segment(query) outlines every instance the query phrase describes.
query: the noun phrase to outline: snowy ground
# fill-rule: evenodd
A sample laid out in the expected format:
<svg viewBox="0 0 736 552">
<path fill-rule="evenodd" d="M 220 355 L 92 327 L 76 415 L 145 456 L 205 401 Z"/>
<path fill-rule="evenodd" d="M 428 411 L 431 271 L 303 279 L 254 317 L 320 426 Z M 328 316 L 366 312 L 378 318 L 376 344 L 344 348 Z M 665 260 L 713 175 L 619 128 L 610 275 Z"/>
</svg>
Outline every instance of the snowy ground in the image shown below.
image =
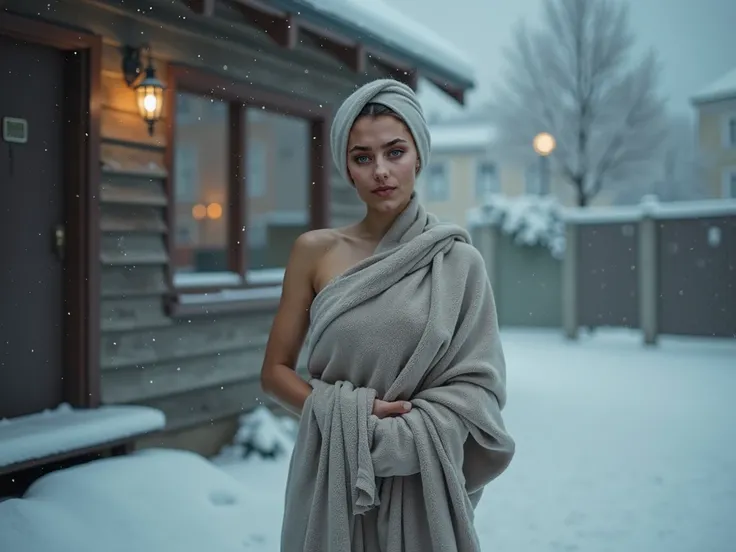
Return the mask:
<svg viewBox="0 0 736 552">
<path fill-rule="evenodd" d="M 724 552 L 736 550 L 736 437 L 734 403 L 736 388 L 736 340 L 714 344 L 696 340 L 665 340 L 659 348 L 642 348 L 639 334 L 616 333 L 597 336 L 574 346 L 547 332 L 508 333 L 505 342 L 508 357 L 510 398 L 506 415 L 509 428 L 517 440 L 518 453 L 507 473 L 491 486 L 479 507 L 477 526 L 486 550 L 544 552 L 574 551 L 595 552 Z"/>
<path fill-rule="evenodd" d="M 504 344 L 508 362 L 509 400 L 505 414 L 508 427 L 517 440 L 517 455 L 508 471 L 489 486 L 475 516 L 484 551 L 509 552 L 732 552 L 736 547 L 736 340 L 664 339 L 659 348 L 642 347 L 639 333 L 605 331 L 576 343 L 566 342 L 557 331 L 505 331 Z M 234 464 L 224 468 L 248 486 L 263 493 L 266 507 L 279 511 L 287 461 L 265 463 L 258 461 Z M 263 527 L 264 540 L 275 544 L 262 550 L 275 550 L 279 526 Z"/>
<path fill-rule="evenodd" d="M 726 552 L 736 550 L 736 434 L 733 396 L 736 392 L 736 340 L 665 339 L 659 348 L 643 348 L 638 334 L 608 331 L 572 344 L 564 341 L 558 331 L 505 331 L 510 400 L 504 415 L 518 445 L 517 456 L 507 472 L 490 485 L 475 515 L 484 552 Z M 19 552 L 179 551 L 186 552 L 245 550 L 257 552 L 277 552 L 287 459 L 232 461 L 232 449 L 215 463 L 227 473 L 189 453 L 148 451 L 129 458 L 102 461 L 42 478 L 25 499 L 0 502 L 0 550 Z M 261 446 L 283 444 L 285 439 L 267 440 L 280 432 L 271 428 Z"/>
</svg>

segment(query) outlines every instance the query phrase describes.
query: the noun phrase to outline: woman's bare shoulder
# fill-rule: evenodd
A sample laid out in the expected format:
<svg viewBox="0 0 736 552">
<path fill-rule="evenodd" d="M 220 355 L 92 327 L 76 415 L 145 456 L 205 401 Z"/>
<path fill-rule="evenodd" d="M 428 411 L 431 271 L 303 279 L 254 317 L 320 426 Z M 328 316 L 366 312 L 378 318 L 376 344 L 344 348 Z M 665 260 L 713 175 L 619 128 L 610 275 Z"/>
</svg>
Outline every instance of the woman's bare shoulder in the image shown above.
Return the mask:
<svg viewBox="0 0 736 552">
<path fill-rule="evenodd" d="M 339 243 L 343 238 L 342 229 L 336 228 L 322 228 L 308 231 L 300 235 L 294 243 L 295 252 L 302 254 L 308 255 L 314 259 L 325 254 Z"/>
</svg>

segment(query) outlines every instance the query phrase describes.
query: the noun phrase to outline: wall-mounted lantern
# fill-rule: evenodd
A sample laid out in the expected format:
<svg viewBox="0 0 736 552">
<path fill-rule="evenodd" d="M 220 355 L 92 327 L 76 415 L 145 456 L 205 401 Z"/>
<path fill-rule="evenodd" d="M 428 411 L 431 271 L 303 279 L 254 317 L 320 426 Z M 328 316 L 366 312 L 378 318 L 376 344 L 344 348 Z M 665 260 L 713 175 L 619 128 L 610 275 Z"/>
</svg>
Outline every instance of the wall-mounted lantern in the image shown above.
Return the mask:
<svg viewBox="0 0 736 552">
<path fill-rule="evenodd" d="M 165 87 L 157 77 L 152 58 L 150 47 L 146 45 L 138 48 L 126 46 L 124 48 L 122 64 L 123 74 L 128 86 L 134 89 L 139 112 L 143 120 L 147 123 L 149 135 L 152 136 L 155 124 L 161 117 L 163 105 L 163 94 Z M 141 56 L 141 50 L 146 50 L 148 57 L 148 63 L 145 69 L 142 69 Z"/>
</svg>

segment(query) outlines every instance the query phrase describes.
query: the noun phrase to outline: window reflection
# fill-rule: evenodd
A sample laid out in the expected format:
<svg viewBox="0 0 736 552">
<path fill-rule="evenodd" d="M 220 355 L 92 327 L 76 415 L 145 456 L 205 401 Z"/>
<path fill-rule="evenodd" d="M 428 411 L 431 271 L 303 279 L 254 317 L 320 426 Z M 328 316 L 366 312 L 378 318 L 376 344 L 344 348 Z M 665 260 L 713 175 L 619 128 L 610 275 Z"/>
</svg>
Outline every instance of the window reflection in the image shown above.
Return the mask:
<svg viewBox="0 0 736 552">
<path fill-rule="evenodd" d="M 248 279 L 255 283 L 264 278 L 268 280 L 279 275 L 286 265 L 293 243 L 298 236 L 309 229 L 310 151 L 310 123 L 305 120 L 249 107 L 246 111 L 246 160 L 245 183 L 247 202 L 247 245 L 246 260 Z"/>
<path fill-rule="evenodd" d="M 228 103 L 216 99 L 198 96 L 182 92 L 177 94 L 174 169 L 175 235 L 172 262 L 177 272 L 214 272 L 227 270 L 227 197 L 229 164 L 228 153 Z"/>
</svg>

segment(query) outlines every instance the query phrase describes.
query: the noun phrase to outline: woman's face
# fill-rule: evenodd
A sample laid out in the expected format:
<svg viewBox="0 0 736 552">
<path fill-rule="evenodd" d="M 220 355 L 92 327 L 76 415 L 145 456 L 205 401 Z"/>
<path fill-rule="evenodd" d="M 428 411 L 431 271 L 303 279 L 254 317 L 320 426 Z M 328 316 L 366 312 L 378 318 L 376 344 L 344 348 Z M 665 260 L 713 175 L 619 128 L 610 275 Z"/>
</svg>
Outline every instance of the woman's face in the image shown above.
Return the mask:
<svg viewBox="0 0 736 552">
<path fill-rule="evenodd" d="M 364 116 L 356 120 L 349 134 L 347 152 L 347 162 L 348 172 L 360 198 L 365 202 L 369 209 L 381 212 L 387 212 L 402 208 L 407 204 L 414 189 L 419 160 L 417 149 L 412 136 L 405 124 L 394 116 L 382 115 L 376 117 Z"/>
</svg>

